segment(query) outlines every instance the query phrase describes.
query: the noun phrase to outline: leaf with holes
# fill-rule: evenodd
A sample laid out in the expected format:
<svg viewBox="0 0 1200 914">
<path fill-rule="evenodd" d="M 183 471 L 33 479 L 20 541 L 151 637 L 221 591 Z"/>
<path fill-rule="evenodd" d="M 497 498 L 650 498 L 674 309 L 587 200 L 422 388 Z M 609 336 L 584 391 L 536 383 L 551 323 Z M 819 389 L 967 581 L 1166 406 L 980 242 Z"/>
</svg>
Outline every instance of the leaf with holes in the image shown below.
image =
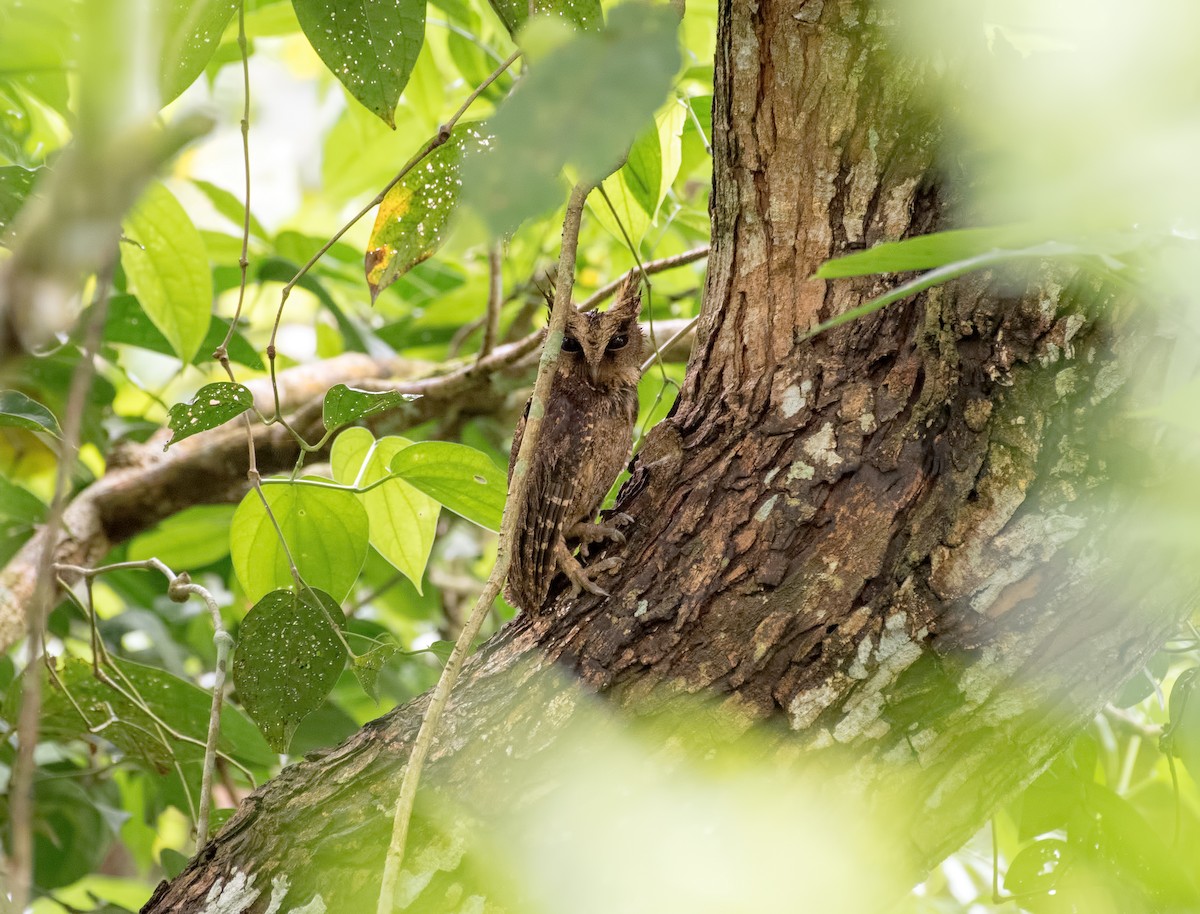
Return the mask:
<svg viewBox="0 0 1200 914">
<path fill-rule="evenodd" d="M 485 454 L 473 448 L 449 442 L 430 441 L 416 444 L 399 452 L 391 461 L 392 471 L 457 514 L 486 528 L 499 531 L 507 494 L 506 473 Z"/>
<path fill-rule="evenodd" d="M 351 388 L 344 384 L 337 384 L 326 393 L 323 404 L 323 423 L 329 431 L 359 420 L 367 418 L 397 407 L 416 399 L 418 395 L 406 394 L 395 391 L 372 392 Z"/>
<path fill-rule="evenodd" d="M 491 0 L 491 6 L 511 33 L 516 33 L 529 18 L 531 14 L 535 16 L 542 15 L 569 22 L 584 30 L 596 30 L 603 25 L 603 15 L 599 0 L 535 0 L 531 3 L 526 0 Z"/>
<path fill-rule="evenodd" d="M 239 4 L 238 0 L 155 0 L 153 6 L 157 29 L 162 41 L 159 57 L 160 71 L 161 103 L 165 104 L 178 96 L 199 77 L 217 50 L 222 34 Z"/>
<path fill-rule="evenodd" d="M 608 27 L 599 33 L 583 32 L 547 54 L 521 81 L 487 124 L 494 137 L 487 154 L 470 155 L 464 163 L 464 183 L 471 201 L 494 234 L 509 233 L 523 220 L 559 206 L 563 197 L 562 172 L 568 164 L 578 170 L 581 179 L 599 181 L 619 166 L 631 142 L 666 98 L 681 60 L 677 37 L 679 20 L 672 8 L 631 1 L 611 10 Z"/>
<path fill-rule="evenodd" d="M 356 496 L 369 516 L 370 544 L 389 562 L 408 577 L 421 592 L 424 572 L 433 544 L 440 507 L 436 501 L 403 480 L 392 479 Z M 377 440 L 366 428 L 351 428 L 341 433 L 334 442 L 330 460 L 333 477 L 343 484 L 364 486 L 389 476 L 389 463 L 399 453 L 413 445 L 406 439 L 391 435 Z"/>
<path fill-rule="evenodd" d="M 57 437 L 61 437 L 61 429 L 54 415 L 48 408 L 17 390 L 0 390 L 0 426 L 11 426 L 34 431 L 46 432 Z"/>
<path fill-rule="evenodd" d="M 299 593 L 277 590 L 265 595 L 252 607 L 241 624 L 232 666 L 233 680 L 243 707 L 260 729 L 271 747 L 279 752 L 286 752 L 299 721 L 323 704 L 345 666 L 346 651 L 339 633 L 345 621 L 341 608 L 330 595 L 321 591 Z"/>
<path fill-rule="evenodd" d="M 341 600 L 347 596 L 366 558 L 368 543 L 368 516 L 355 494 L 328 486 L 303 482 L 265 482 L 261 489 L 272 514 L 267 513 L 257 492 L 253 489 L 245 496 L 235 512 L 230 529 L 230 551 L 235 571 L 248 597 L 256 601 L 272 591 L 294 586 L 288 560 L 289 553 L 304 582 Z"/>
<path fill-rule="evenodd" d="M 125 243 L 121 244 L 121 262 L 130 292 L 135 294 L 147 315 L 169 341 L 176 355 L 187 364 L 195 356 L 209 328 L 212 304 L 212 285 L 207 252 L 202 237 L 180 204 L 162 184 L 152 183 L 124 223 Z"/>
<path fill-rule="evenodd" d="M 39 175 L 40 170 L 29 170 L 16 165 L 0 167 L 0 241 L 2 241 L 6 231 L 29 195 Z"/>
<path fill-rule="evenodd" d="M 357 101 L 393 128 L 395 108 L 415 65 L 423 43 L 425 28 L 425 0 L 393 0 L 381 3 L 364 3 L 359 0 L 292 0 L 296 16 L 307 39 L 322 61 Z"/>
<path fill-rule="evenodd" d="M 164 449 L 195 434 L 214 428 L 245 412 L 253 406 L 253 396 L 246 386 L 232 382 L 214 382 L 201 388 L 190 402 L 175 404 L 169 408 L 168 424 L 173 434 Z"/>
<path fill-rule="evenodd" d="M 445 144 L 432 152 L 388 192 L 379 208 L 365 254 L 365 274 L 373 299 L 399 277 L 432 255 L 442 245 L 448 223 L 456 210 L 461 196 L 461 171 L 465 153 L 487 148 L 489 137 L 473 125 L 461 125 L 454 130 Z"/>
</svg>

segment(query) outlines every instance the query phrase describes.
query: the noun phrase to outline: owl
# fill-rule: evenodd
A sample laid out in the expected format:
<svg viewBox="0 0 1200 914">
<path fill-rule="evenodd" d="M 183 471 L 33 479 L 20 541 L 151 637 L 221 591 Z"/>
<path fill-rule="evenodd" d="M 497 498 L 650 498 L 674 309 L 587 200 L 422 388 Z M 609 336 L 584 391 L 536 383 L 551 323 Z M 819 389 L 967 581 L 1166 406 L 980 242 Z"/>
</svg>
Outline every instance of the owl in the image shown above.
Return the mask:
<svg viewBox="0 0 1200 914">
<path fill-rule="evenodd" d="M 607 312 L 568 312 L 561 353 L 552 383 L 536 452 L 532 455 L 526 492 L 517 517 L 506 595 L 511 603 L 531 613 L 543 606 L 556 574 L 566 574 L 575 596 L 581 591 L 608 596 L 591 578 L 620 564 L 612 557 L 584 568 L 575 555 L 575 549 L 606 540 L 624 542 L 624 537 L 614 525 L 594 522 L 601 503 L 629 458 L 638 406 L 637 389 L 646 341 L 637 320 L 642 302 L 639 283 L 630 277 L 620 288 Z M 522 441 L 529 404 L 514 434 L 510 460 L 509 481 Z"/>
</svg>

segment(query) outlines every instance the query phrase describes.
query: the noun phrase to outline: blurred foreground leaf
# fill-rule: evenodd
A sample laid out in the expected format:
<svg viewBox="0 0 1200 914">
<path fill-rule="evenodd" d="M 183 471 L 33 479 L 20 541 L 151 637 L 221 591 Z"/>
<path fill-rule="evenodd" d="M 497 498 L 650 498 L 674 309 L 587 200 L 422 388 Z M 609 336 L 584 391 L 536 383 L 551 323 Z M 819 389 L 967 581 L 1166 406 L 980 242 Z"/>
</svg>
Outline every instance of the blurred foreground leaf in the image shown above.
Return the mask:
<svg viewBox="0 0 1200 914">
<path fill-rule="evenodd" d="M 46 407 L 21 392 L 14 390 L 0 390 L 0 426 L 11 426 L 33 431 L 46 432 L 57 437 L 61 437 L 61 429 L 53 413 Z"/>
</svg>

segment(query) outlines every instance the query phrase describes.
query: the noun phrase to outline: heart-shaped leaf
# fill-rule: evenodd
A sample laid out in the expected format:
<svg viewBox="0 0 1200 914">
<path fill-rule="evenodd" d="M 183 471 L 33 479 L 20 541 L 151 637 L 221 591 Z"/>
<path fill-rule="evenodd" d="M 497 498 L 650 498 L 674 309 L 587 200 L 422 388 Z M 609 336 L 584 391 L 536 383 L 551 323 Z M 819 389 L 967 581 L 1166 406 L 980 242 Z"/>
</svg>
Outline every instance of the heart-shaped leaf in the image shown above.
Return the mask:
<svg viewBox="0 0 1200 914">
<path fill-rule="evenodd" d="M 357 496 L 370 518 L 370 543 L 389 562 L 408 577 L 420 592 L 422 578 L 432 547 L 440 508 L 436 501 L 401 479 L 394 479 L 383 483 Z M 340 434 L 334 442 L 330 460 L 333 477 L 344 484 L 364 486 L 388 476 L 390 462 L 399 452 L 410 447 L 412 443 L 402 437 L 390 436 L 376 440 L 366 428 L 350 428 Z"/>
<path fill-rule="evenodd" d="M 214 382 L 201 388 L 190 402 L 172 405 L 169 410 L 168 424 L 173 434 L 164 449 L 190 436 L 216 427 L 241 414 L 253 406 L 253 396 L 246 386 L 231 382 Z"/>
<path fill-rule="evenodd" d="M 461 516 L 488 529 L 499 531 L 507 493 L 506 473 L 481 451 L 453 442 L 430 441 L 417 443 L 399 452 L 391 461 L 391 470 L 409 483 Z"/>
<path fill-rule="evenodd" d="M 267 594 L 248 612 L 240 628 L 232 666 L 233 680 L 243 707 L 259 727 L 271 748 L 285 753 L 299 721 L 322 705 L 345 665 L 346 653 L 339 631 L 344 624 L 344 616 L 337 602 L 326 592 L 306 590 L 300 593 L 278 590 Z"/>
<path fill-rule="evenodd" d="M 373 700 L 378 701 L 377 680 L 380 671 L 384 664 L 402 652 L 398 645 L 386 643 L 378 645 L 362 655 L 355 656 L 352 661 L 352 669 L 362 688 Z"/>
<path fill-rule="evenodd" d="M 368 515 L 355 494 L 327 486 L 284 482 L 266 482 L 261 489 L 275 519 L 273 524 L 255 489 L 248 492 L 235 512 L 230 530 L 230 549 L 234 568 L 249 598 L 257 601 L 274 590 L 295 586 L 288 563 L 289 551 L 303 580 L 310 586 L 329 593 L 337 600 L 345 599 L 366 559 L 368 540 Z M 280 531 L 286 544 L 280 541 Z"/>
</svg>

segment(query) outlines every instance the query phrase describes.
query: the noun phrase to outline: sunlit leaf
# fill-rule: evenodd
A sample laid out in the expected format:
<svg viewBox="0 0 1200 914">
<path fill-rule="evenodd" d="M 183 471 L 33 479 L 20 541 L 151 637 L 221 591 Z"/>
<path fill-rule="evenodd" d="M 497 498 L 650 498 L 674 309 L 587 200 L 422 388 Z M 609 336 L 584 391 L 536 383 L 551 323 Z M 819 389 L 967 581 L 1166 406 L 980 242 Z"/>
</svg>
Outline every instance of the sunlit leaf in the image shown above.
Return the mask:
<svg viewBox="0 0 1200 914">
<path fill-rule="evenodd" d="M 1169 704 L 1169 726 L 1164 736 L 1165 748 L 1180 759 L 1194 778 L 1200 779 L 1200 667 L 1191 667 L 1180 674 L 1172 687 Z"/>
<path fill-rule="evenodd" d="M 240 627 L 232 667 L 233 680 L 242 705 L 261 730 L 269 745 L 279 752 L 286 752 L 293 733 L 301 720 L 324 702 L 345 665 L 346 651 L 338 632 L 344 623 L 344 615 L 336 600 L 322 591 L 300 593 L 278 590 L 263 596 L 247 614 Z"/>
<path fill-rule="evenodd" d="M 304 483 L 272 482 L 263 485 L 263 493 L 285 542 L 285 546 L 255 490 L 248 492 L 236 510 L 230 529 L 230 551 L 236 573 L 248 597 L 256 601 L 272 591 L 295 586 L 288 562 L 289 552 L 303 580 L 310 586 L 330 594 L 337 600 L 345 599 L 366 559 L 368 540 L 368 514 L 355 494 L 330 487 Z"/>
<path fill-rule="evenodd" d="M 454 512 L 488 529 L 499 531 L 507 492 L 506 473 L 481 451 L 451 442 L 429 441 L 415 444 L 399 452 L 391 461 L 392 471 Z"/>
<path fill-rule="evenodd" d="M 380 3 L 364 3 L 351 0 L 292 0 L 300 24 L 311 45 L 328 68 L 345 86 L 355 99 L 390 126 L 394 126 L 394 111 L 419 55 L 424 38 L 425 20 L 425 0 L 396 0 Z"/>
<path fill-rule="evenodd" d="M 72 740 L 90 731 L 114 744 L 126 754 L 161 772 L 168 768 L 173 759 L 198 761 L 203 755 L 203 746 L 175 739 L 155 724 L 152 714 L 171 726 L 175 731 L 203 744 L 206 738 L 211 707 L 211 693 L 164 671 L 114 657 L 115 670 L 105 672 L 110 684 L 95 678 L 90 661 L 69 657 L 58 666 L 56 683 L 46 690 L 40 726 L 46 739 Z M 247 765 L 268 766 L 276 760 L 253 725 L 235 708 L 227 706 L 222 709 L 219 748 Z"/>
<path fill-rule="evenodd" d="M 989 228 L 976 228 L 944 231 L 877 245 L 869 249 L 829 260 L 815 274 L 816 278 L 843 278 L 866 275 L 933 269 L 1000 248 L 1020 247 L 1038 240 L 1030 226 L 1004 226 Z"/>
<path fill-rule="evenodd" d="M 337 384 L 327 392 L 323 402 L 323 422 L 326 428 L 331 430 L 389 410 L 416 399 L 416 395 L 406 394 L 395 391 L 372 392 L 351 388 L 344 384 Z"/>
<path fill-rule="evenodd" d="M 173 433 L 165 448 L 195 434 L 217 427 L 253 407 L 253 394 L 243 385 L 232 382 L 214 382 L 201 388 L 189 402 L 172 405 L 169 410 L 168 426 Z"/>
<path fill-rule="evenodd" d="M 170 343 L 178 357 L 185 362 L 191 361 L 208 331 L 212 301 L 212 287 L 207 254 L 201 236 L 178 201 L 159 183 L 150 186 L 126 221 L 124 229 L 127 241 L 121 244 L 121 261 L 130 291 L 136 295 L 146 313 Z"/>
<path fill-rule="evenodd" d="M 670 7 L 631 2 L 612 9 L 607 29 L 599 33 L 583 33 L 545 56 L 518 85 L 488 124 L 494 138 L 491 151 L 467 157 L 463 178 L 470 198 L 495 234 L 508 233 L 524 219 L 555 208 L 562 200 L 561 174 L 566 164 L 574 167 L 584 179 L 598 181 L 617 167 L 638 130 L 647 123 L 669 90 L 680 60 L 676 34 L 679 20 Z"/>
<path fill-rule="evenodd" d="M 1066 842 L 1058 839 L 1046 839 L 1031 844 L 1018 853 L 1009 865 L 1004 877 L 1004 887 L 1011 893 L 1018 894 L 1050 892 L 1058 880 L 1058 870 L 1070 859 L 1071 851 Z"/>
<path fill-rule="evenodd" d="M 443 242 L 447 226 L 457 207 L 461 194 L 461 174 L 464 155 L 470 150 L 477 150 L 487 146 L 488 138 L 473 125 L 462 125 L 453 130 L 447 142 L 430 154 L 389 191 L 379 208 L 367 248 L 364 270 L 373 298 L 396 279 L 433 254 Z"/>
<path fill-rule="evenodd" d="M 160 84 L 163 104 L 173 100 L 198 78 L 217 49 L 223 32 L 239 4 L 239 0 L 154 0 L 155 23 L 161 36 L 160 59 Z"/>
<path fill-rule="evenodd" d="M 133 538 L 127 548 L 127 558 L 133 562 L 156 557 L 175 571 L 191 570 L 211 564 L 229 554 L 229 531 L 235 508 L 231 505 L 197 505 L 167 518 L 151 529 Z"/>
<path fill-rule="evenodd" d="M 398 645 L 387 643 L 375 646 L 365 654 L 355 656 L 352 661 L 352 669 L 362 688 L 373 700 L 378 701 L 377 680 L 383 665 L 401 653 L 401 649 Z"/>
<path fill-rule="evenodd" d="M 492 7 L 511 33 L 516 33 L 529 18 L 530 14 L 552 16 L 571 23 L 583 29 L 596 30 L 604 23 L 600 0 L 535 0 L 532 4 L 518 0 L 491 0 Z"/>
<path fill-rule="evenodd" d="M 432 548 L 440 509 L 436 501 L 401 479 L 393 479 L 357 496 L 370 518 L 370 544 L 389 562 L 408 577 L 420 592 L 425 568 Z M 389 465 L 396 455 L 413 445 L 407 439 L 391 436 L 376 440 L 366 428 L 350 428 L 340 434 L 334 442 L 330 460 L 333 477 L 343 484 L 364 486 L 390 475 Z"/>
<path fill-rule="evenodd" d="M 61 438 L 61 429 L 57 420 L 49 409 L 21 392 L 14 390 L 0 390 L 0 426 L 10 426 L 35 431 L 45 432 Z"/>
</svg>

